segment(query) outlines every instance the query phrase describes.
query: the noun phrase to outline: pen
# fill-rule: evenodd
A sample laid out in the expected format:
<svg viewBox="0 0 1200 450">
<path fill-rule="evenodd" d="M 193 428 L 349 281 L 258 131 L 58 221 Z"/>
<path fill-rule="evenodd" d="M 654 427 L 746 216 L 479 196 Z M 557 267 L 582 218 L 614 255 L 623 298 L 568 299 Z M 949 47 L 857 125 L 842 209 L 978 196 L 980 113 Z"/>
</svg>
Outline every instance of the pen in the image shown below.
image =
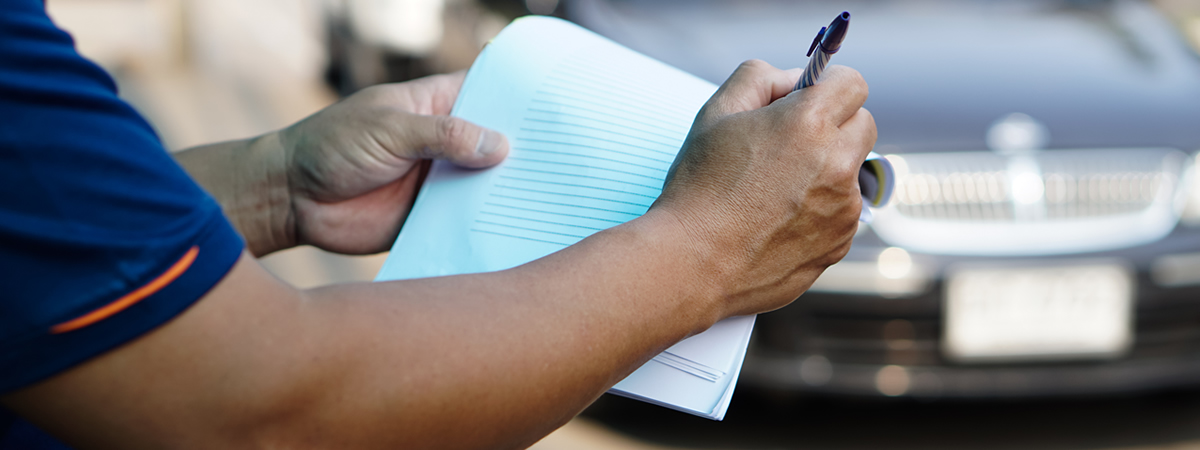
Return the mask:
<svg viewBox="0 0 1200 450">
<path fill-rule="evenodd" d="M 890 161 L 872 151 L 860 169 L 859 176 L 859 185 L 863 200 L 863 206 L 860 215 L 860 222 L 869 223 L 873 216 L 869 207 L 881 208 L 890 200 L 895 184 L 895 173 Z M 822 27 L 810 46 L 807 55 L 810 59 L 803 75 L 793 90 L 798 90 L 811 86 L 816 83 L 833 54 L 839 50 L 848 29 L 850 13 L 843 10 L 828 27 Z"/>
<path fill-rule="evenodd" d="M 828 27 L 822 27 L 814 39 L 806 56 L 811 57 L 802 77 L 796 86 L 794 90 L 802 89 L 815 84 L 833 54 L 839 50 L 848 28 L 850 16 L 849 12 L 844 11 L 836 17 Z"/>
</svg>

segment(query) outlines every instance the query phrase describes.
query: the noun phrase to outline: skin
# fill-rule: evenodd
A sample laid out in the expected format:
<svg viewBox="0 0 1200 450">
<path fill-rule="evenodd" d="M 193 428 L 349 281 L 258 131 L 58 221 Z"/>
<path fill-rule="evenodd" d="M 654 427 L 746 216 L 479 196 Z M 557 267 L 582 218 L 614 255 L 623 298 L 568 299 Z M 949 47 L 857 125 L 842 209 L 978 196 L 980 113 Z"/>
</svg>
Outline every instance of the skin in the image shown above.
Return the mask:
<svg viewBox="0 0 1200 450">
<path fill-rule="evenodd" d="M 856 171 L 875 141 L 874 120 L 861 107 L 868 89 L 856 71 L 832 66 L 818 85 L 790 94 L 800 74 L 752 61 L 743 64 L 700 111 L 663 193 L 646 215 L 592 236 L 571 247 L 525 265 L 499 272 L 379 283 L 346 284 L 302 291 L 274 279 L 253 257 L 302 243 L 350 253 L 386 250 L 408 213 L 426 158 L 444 158 L 473 168 L 496 164 L 507 153 L 507 143 L 477 126 L 445 117 L 462 81 L 461 73 L 369 89 L 284 130 L 250 140 L 193 149 L 179 156 L 180 163 L 214 194 L 248 242 L 249 251 L 214 289 L 182 315 L 147 335 L 42 382 L 2 397 L 1 403 L 78 448 L 522 448 L 553 431 L 658 352 L 726 317 L 775 310 L 799 296 L 826 267 L 845 255 L 857 225 L 860 203 Z"/>
</svg>

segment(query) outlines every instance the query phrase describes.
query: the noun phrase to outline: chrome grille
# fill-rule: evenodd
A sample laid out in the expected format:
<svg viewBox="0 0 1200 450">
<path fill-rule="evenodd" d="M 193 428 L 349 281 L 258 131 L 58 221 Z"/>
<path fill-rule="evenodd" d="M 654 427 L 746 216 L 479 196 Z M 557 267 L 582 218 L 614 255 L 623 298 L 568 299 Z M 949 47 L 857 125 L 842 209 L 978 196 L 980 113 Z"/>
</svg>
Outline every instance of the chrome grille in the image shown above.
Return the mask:
<svg viewBox="0 0 1200 450">
<path fill-rule="evenodd" d="M 1182 153 L 1167 149 L 1137 149 L 1133 150 L 1071 150 L 1049 151 L 1022 157 L 1008 157 L 989 152 L 976 152 L 892 155 L 888 157 L 898 171 L 894 205 L 900 214 L 911 218 L 987 222 L 1007 222 L 1017 220 L 1054 220 L 1108 216 L 1139 212 L 1173 194 L 1182 166 Z M 1014 158 L 1024 158 L 1024 168 L 1032 168 L 1033 177 L 1014 177 Z M 1018 187 L 1037 192 L 1035 204 L 1025 205 L 1013 187 Z M 1019 208 L 1036 209 L 1036 214 L 1018 214 Z"/>
</svg>

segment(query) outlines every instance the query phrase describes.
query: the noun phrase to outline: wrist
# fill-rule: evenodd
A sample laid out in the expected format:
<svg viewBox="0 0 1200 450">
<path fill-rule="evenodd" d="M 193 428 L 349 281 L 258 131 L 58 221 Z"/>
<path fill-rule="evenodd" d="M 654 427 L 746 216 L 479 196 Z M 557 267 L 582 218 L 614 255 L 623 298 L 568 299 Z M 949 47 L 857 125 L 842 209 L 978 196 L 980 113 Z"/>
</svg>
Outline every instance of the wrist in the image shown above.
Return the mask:
<svg viewBox="0 0 1200 450">
<path fill-rule="evenodd" d="M 747 302 L 748 298 L 754 298 L 769 294 L 770 288 L 757 289 L 752 281 L 758 278 L 771 269 L 756 260 L 756 254 L 766 251 L 760 230 L 770 227 L 766 224 L 750 224 L 752 214 L 737 206 L 725 204 L 720 207 L 715 203 L 723 203 L 720 198 L 697 201 L 693 198 L 682 198 L 669 191 L 657 201 L 651 211 L 666 218 L 671 225 L 673 236 L 688 243 L 695 271 L 700 276 L 708 298 L 714 299 L 719 320 L 730 317 L 762 312 L 767 310 L 753 305 L 756 301 Z"/>
<path fill-rule="evenodd" d="M 246 240 L 248 250 L 257 257 L 294 246 L 296 242 L 287 169 L 287 156 L 276 131 L 255 138 L 208 145 L 187 150 L 176 154 L 176 158 L 189 174 L 216 199 L 229 221 Z"/>
<path fill-rule="evenodd" d="M 681 301 L 679 314 L 693 318 L 696 325 L 691 334 L 702 332 L 717 322 L 731 315 L 724 289 L 720 282 L 723 271 L 720 255 L 713 243 L 700 238 L 686 216 L 670 208 L 653 208 L 644 215 L 628 224 L 641 234 L 641 241 L 638 245 L 639 251 L 650 252 L 654 254 L 670 255 L 664 263 L 669 266 L 658 273 L 670 273 L 670 277 L 664 281 L 675 286 L 673 290 L 681 294 L 677 296 Z"/>
<path fill-rule="evenodd" d="M 248 242 L 249 249 L 257 257 L 297 245 L 290 180 L 288 175 L 289 155 L 276 131 L 249 140 L 242 155 L 244 160 L 239 172 L 243 178 L 237 198 L 233 203 L 240 210 L 238 215 L 245 223 L 245 228 L 253 233 L 253 243 Z"/>
</svg>

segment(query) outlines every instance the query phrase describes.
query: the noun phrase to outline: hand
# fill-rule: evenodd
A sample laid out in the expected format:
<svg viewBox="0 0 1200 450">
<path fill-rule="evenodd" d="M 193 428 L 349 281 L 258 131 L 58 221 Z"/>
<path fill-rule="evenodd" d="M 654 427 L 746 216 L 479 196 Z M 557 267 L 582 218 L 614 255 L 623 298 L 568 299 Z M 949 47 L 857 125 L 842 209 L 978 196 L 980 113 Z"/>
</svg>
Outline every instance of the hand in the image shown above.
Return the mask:
<svg viewBox="0 0 1200 450">
<path fill-rule="evenodd" d="M 508 153 L 508 144 L 503 135 L 448 115 L 465 76 L 460 73 L 434 76 L 403 83 L 374 86 L 364 90 L 278 133 L 278 139 L 286 155 L 286 175 L 290 197 L 290 219 L 294 244 L 309 244 L 334 252 L 358 254 L 386 251 L 394 240 L 412 205 L 429 159 L 445 159 L 464 167 L 481 168 L 500 163 Z"/>
<path fill-rule="evenodd" d="M 857 71 L 841 66 L 831 66 L 817 85 L 792 93 L 801 71 L 781 71 L 759 60 L 745 62 L 702 108 L 669 175 L 663 194 L 652 208 L 664 209 L 678 218 L 694 241 L 710 255 L 708 279 L 726 304 L 723 317 L 769 311 L 784 306 L 805 291 L 825 268 L 845 257 L 856 229 L 862 203 L 857 182 L 858 170 L 875 143 L 876 129 L 871 114 L 861 107 L 867 96 L 867 86 Z"/>
</svg>

